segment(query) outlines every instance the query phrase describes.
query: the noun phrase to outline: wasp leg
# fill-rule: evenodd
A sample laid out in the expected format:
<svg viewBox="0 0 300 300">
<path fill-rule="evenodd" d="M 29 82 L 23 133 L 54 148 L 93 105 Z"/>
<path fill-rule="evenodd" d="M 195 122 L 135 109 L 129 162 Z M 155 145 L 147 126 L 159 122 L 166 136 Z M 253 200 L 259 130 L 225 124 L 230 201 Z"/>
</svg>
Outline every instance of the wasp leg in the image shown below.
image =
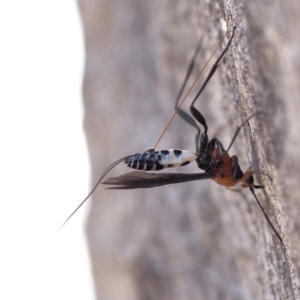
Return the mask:
<svg viewBox="0 0 300 300">
<path fill-rule="evenodd" d="M 199 127 L 193 117 L 191 116 L 186 112 L 178 106 L 179 101 L 186 86 L 188 80 L 195 66 L 195 61 L 198 54 L 200 50 L 202 43 L 202 39 L 201 39 L 198 44 L 195 51 L 193 56 L 191 60 L 188 68 L 187 73 L 184 80 L 177 97 L 175 104 L 175 110 L 182 119 L 192 126 L 197 129 L 198 134 L 200 134 L 201 131 Z"/>
<path fill-rule="evenodd" d="M 208 75 L 203 84 L 196 95 L 190 107 L 190 110 L 195 119 L 204 127 L 204 132 L 207 133 L 208 127 L 206 123 L 206 121 L 204 117 L 194 106 L 195 103 L 211 78 L 214 74 L 218 67 L 221 60 L 227 51 L 230 45 L 234 35 L 235 29 L 236 28 L 233 28 L 233 32 L 231 37 L 226 47 L 221 54 L 212 67 Z"/>
<path fill-rule="evenodd" d="M 256 185 L 254 185 L 253 188 L 256 189 L 260 189 L 264 188 L 264 186 Z"/>
<path fill-rule="evenodd" d="M 221 155 L 223 156 L 227 153 L 224 148 L 221 142 L 216 138 L 212 138 L 209 143 L 207 147 L 208 152 L 209 151 L 213 151 L 215 148 L 216 145 L 218 149 L 219 150 Z"/>
<path fill-rule="evenodd" d="M 238 159 L 236 155 L 234 155 L 229 159 L 231 160 L 232 168 L 232 182 L 234 182 L 238 179 L 242 178 L 243 177 L 243 173 L 238 163 Z"/>
<path fill-rule="evenodd" d="M 265 114 L 262 112 L 258 112 L 254 113 L 247 118 L 246 119 L 242 124 L 238 126 L 232 139 L 228 148 L 227 148 L 226 152 L 230 152 L 229 151 L 235 140 L 242 127 L 253 117 L 259 114 Z"/>
</svg>

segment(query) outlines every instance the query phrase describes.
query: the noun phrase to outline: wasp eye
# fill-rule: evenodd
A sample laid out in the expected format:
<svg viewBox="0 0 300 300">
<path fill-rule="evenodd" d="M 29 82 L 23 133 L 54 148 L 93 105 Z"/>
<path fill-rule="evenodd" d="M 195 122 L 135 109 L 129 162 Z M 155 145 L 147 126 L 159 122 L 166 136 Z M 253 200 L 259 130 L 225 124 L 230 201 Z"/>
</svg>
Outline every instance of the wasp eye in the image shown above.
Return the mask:
<svg viewBox="0 0 300 300">
<path fill-rule="evenodd" d="M 249 176 L 246 180 L 247 185 L 249 185 L 249 186 L 253 184 L 254 180 L 253 176 Z"/>
</svg>

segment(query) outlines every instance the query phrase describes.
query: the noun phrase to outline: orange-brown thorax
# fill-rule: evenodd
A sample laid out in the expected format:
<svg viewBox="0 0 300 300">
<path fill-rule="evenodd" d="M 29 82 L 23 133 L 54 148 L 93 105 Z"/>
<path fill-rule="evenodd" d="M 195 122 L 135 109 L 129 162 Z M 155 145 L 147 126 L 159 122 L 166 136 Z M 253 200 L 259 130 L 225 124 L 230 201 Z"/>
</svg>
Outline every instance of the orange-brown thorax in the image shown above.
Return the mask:
<svg viewBox="0 0 300 300">
<path fill-rule="evenodd" d="M 232 187 L 238 184 L 239 183 L 244 187 L 248 187 L 253 186 L 253 180 L 252 179 L 249 183 L 249 178 L 252 177 L 254 172 L 250 169 L 244 173 L 243 173 L 242 177 L 238 178 L 237 178 L 233 181 L 234 164 L 235 162 L 231 158 L 227 152 L 225 155 L 221 155 L 221 154 L 218 148 L 215 148 L 212 153 L 212 157 L 213 156 L 215 160 L 216 168 L 213 172 L 216 176 L 213 180 L 217 183 L 224 186 L 228 187 Z"/>
</svg>

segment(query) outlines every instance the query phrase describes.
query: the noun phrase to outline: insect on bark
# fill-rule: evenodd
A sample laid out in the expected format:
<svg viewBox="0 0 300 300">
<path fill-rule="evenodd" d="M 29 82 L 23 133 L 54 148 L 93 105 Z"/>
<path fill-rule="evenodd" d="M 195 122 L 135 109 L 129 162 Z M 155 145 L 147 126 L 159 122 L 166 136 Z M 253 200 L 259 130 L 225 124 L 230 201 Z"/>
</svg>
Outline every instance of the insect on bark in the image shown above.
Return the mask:
<svg viewBox="0 0 300 300">
<path fill-rule="evenodd" d="M 254 170 L 249 169 L 244 173 L 241 169 L 236 155 L 230 156 L 229 151 L 243 125 L 245 125 L 256 113 L 249 116 L 236 130 L 229 147 L 225 150 L 218 138 L 208 139 L 208 126 L 205 118 L 199 110 L 194 106 L 202 92 L 219 66 L 221 61 L 229 48 L 235 32 L 235 28 L 233 28 L 231 36 L 225 48 L 213 65 L 206 79 L 194 98 L 190 106 L 190 111 L 191 115 L 180 108 L 209 61 L 205 65 L 182 101 L 178 104 L 185 87 L 195 65 L 195 60 L 199 52 L 201 41 L 199 42 L 192 59 L 189 65 L 187 73 L 176 100 L 175 105 L 175 113 L 166 127 L 155 146 L 142 153 L 138 153 L 121 158 L 110 165 L 104 172 L 89 194 L 60 227 L 60 230 L 66 223 L 88 199 L 105 177 L 115 166 L 124 161 L 127 166 L 136 170 L 117 177 L 110 178 L 102 183 L 111 186 L 107 189 L 126 189 L 149 188 L 165 185 L 198 180 L 211 179 L 220 185 L 230 188 L 239 184 L 243 187 L 249 188 L 255 199 L 261 209 L 269 224 L 282 243 L 282 239 L 270 220 L 254 191 L 256 189 L 260 189 L 265 187 L 254 184 Z M 155 150 L 162 137 L 166 131 L 176 115 L 178 115 L 186 122 L 197 130 L 195 138 L 195 152 L 178 149 L 173 149 L 157 151 Z M 188 174 L 182 173 L 147 173 L 147 171 L 159 171 L 163 169 L 184 166 L 195 161 L 200 169 L 205 172 Z M 197 122 L 204 128 L 202 133 L 200 127 Z M 209 60 L 212 58 L 218 47 L 214 51 Z"/>
</svg>

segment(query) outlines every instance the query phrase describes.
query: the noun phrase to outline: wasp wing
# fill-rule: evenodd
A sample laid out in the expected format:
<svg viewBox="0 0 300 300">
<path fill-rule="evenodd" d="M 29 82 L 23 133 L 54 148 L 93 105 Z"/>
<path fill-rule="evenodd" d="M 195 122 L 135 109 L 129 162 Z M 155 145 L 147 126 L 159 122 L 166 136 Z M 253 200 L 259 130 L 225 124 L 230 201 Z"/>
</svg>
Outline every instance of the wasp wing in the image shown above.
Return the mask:
<svg viewBox="0 0 300 300">
<path fill-rule="evenodd" d="M 198 180 L 207 179 L 211 179 L 215 178 L 215 175 L 206 173 L 194 173 L 190 174 L 180 173 L 163 173 L 159 174 L 153 173 L 148 173 L 140 171 L 135 171 L 116 177 L 110 178 L 102 184 L 113 185 L 116 187 L 110 187 L 107 189 L 129 189 L 146 188 L 150 188 L 165 185 L 191 181 Z"/>
</svg>

